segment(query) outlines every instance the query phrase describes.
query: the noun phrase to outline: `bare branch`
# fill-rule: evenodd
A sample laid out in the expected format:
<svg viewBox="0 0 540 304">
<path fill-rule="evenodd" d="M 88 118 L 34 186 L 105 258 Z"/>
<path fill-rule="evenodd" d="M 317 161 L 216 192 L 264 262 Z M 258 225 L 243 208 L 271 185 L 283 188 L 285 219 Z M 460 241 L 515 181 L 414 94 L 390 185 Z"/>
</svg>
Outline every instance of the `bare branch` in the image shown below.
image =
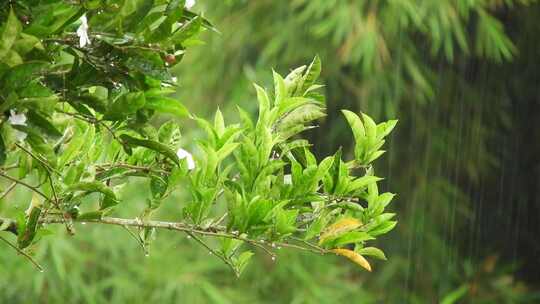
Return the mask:
<svg viewBox="0 0 540 304">
<path fill-rule="evenodd" d="M 30 261 L 38 270 L 42 272 L 43 270 L 42 266 L 29 255 L 27 253 L 20 249 L 15 245 L 10 242 L 2 236 L 0 234 L 0 240 L 1 240 L 7 244 L 15 250 L 21 255 L 22 255 Z"/>
<path fill-rule="evenodd" d="M 47 196 L 36 187 L 30 185 L 20 180 L 10 176 L 1 171 L 0 172 L 0 176 L 1 176 L 5 178 L 23 186 L 33 191 L 41 196 L 47 200 L 50 200 Z"/>
<path fill-rule="evenodd" d="M 0 199 L 2 199 L 6 196 L 12 191 L 10 190 L 13 190 L 17 184 L 18 183 L 14 182 L 0 195 Z"/>
</svg>

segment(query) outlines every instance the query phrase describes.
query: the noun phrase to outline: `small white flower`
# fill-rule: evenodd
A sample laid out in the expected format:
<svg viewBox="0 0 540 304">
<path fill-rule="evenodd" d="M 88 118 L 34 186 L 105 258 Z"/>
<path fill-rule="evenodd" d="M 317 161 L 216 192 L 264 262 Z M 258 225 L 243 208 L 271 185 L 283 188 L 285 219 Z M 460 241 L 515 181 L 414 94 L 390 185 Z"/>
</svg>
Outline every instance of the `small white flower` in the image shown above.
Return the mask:
<svg viewBox="0 0 540 304">
<path fill-rule="evenodd" d="M 196 1 L 194 0 L 186 0 L 185 4 L 185 8 L 190 9 L 195 5 Z"/>
<path fill-rule="evenodd" d="M 8 119 L 11 125 L 26 125 L 27 116 L 23 113 L 17 114 L 14 110 L 10 110 L 10 115 L 9 119 Z"/>
<path fill-rule="evenodd" d="M 195 163 L 192 154 L 185 150 L 181 148 L 177 150 L 177 155 L 180 160 L 185 159 L 186 159 L 188 170 L 192 170 L 195 169 Z"/>
<path fill-rule="evenodd" d="M 12 125 L 22 125 L 27 126 L 26 122 L 27 118 L 25 114 L 23 113 L 17 114 L 14 110 L 10 110 L 10 115 L 8 119 L 9 123 Z M 22 141 L 26 139 L 27 135 L 26 133 L 18 130 L 14 130 L 15 132 L 15 136 L 18 141 Z"/>
<path fill-rule="evenodd" d="M 76 32 L 79 37 L 80 47 L 82 48 L 86 46 L 91 44 L 91 42 L 88 35 L 88 30 L 89 28 L 87 19 L 86 15 L 84 15 L 80 17 L 81 24 L 79 27 Z"/>
<path fill-rule="evenodd" d="M 283 183 L 286 185 L 291 185 L 292 183 L 292 178 L 291 174 L 287 174 L 283 176 L 285 177 L 284 178 Z"/>
</svg>

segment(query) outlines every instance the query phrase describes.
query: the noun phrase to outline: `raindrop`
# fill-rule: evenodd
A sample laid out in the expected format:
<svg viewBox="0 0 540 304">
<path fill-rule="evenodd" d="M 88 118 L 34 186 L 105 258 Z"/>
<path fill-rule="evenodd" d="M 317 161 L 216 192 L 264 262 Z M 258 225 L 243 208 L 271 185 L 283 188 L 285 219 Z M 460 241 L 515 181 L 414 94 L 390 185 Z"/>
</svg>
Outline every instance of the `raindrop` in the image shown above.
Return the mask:
<svg viewBox="0 0 540 304">
<path fill-rule="evenodd" d="M 276 259 L 275 255 L 274 257 L 273 255 L 271 258 L 272 261 L 275 261 Z"/>
<path fill-rule="evenodd" d="M 210 255 L 214 254 L 210 251 L 207 253 Z"/>
<path fill-rule="evenodd" d="M 275 243 L 271 243 L 271 247 L 275 248 L 276 246 L 276 244 Z"/>
<path fill-rule="evenodd" d="M 44 269 L 40 269 L 39 272 L 42 273 L 44 272 Z"/>
<path fill-rule="evenodd" d="M 86 225 L 86 222 L 81 222 L 82 225 Z"/>
<path fill-rule="evenodd" d="M 278 251 L 279 250 L 283 248 L 280 246 L 277 247 Z"/>
<path fill-rule="evenodd" d="M 191 236 L 189 235 L 188 234 L 187 239 L 191 239 Z"/>
<path fill-rule="evenodd" d="M 149 257 L 150 256 L 148 252 L 146 252 L 145 255 L 145 257 Z"/>
</svg>

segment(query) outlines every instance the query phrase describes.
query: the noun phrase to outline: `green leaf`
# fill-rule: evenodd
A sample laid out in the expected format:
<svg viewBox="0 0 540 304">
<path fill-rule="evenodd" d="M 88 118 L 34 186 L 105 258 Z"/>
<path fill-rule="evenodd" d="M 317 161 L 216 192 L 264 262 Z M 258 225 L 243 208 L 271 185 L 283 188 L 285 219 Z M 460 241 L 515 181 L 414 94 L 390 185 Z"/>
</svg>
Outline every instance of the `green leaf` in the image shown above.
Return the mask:
<svg viewBox="0 0 540 304">
<path fill-rule="evenodd" d="M 168 146 L 158 142 L 152 140 L 136 138 L 123 133 L 120 137 L 122 141 L 126 144 L 133 146 L 139 146 L 147 148 L 155 151 L 162 154 L 171 160 L 179 166 L 179 160 L 175 152 L 168 147 Z"/>
<path fill-rule="evenodd" d="M 32 35 L 24 34 L 26 33 L 21 32 L 20 34 L 20 38 L 14 43 L 12 47 L 15 52 L 20 55 L 23 56 L 25 55 L 34 49 L 38 49 L 39 50 L 44 51 L 44 46 L 42 45 L 40 40 L 36 37 Z"/>
<path fill-rule="evenodd" d="M 181 43 L 192 37 L 200 32 L 202 23 L 202 19 L 200 16 L 196 16 L 196 17 L 185 23 L 176 31 L 170 39 L 172 41 L 176 44 Z"/>
<path fill-rule="evenodd" d="M 325 229 L 321 235 L 319 241 L 320 245 L 326 244 L 338 238 L 347 233 L 356 229 L 363 225 L 358 219 L 354 218 L 346 217 L 348 218 L 341 218 L 331 225 L 325 228 Z"/>
<path fill-rule="evenodd" d="M 378 215 L 382 213 L 387 205 L 391 202 L 395 195 L 395 194 L 387 192 L 378 196 L 373 202 L 372 204 L 370 201 L 369 209 L 371 209 L 373 213 L 373 215 Z"/>
<path fill-rule="evenodd" d="M 364 126 L 358 115 L 355 114 L 355 113 L 348 110 L 342 110 L 342 112 L 346 118 L 350 126 L 357 144 L 362 141 L 365 137 L 365 131 Z"/>
<path fill-rule="evenodd" d="M 51 144 L 47 143 L 39 131 L 29 127 L 21 125 L 12 125 L 13 128 L 28 134 L 26 141 L 29 143 L 33 151 L 40 156 L 46 160 L 49 166 L 55 168 L 57 165 L 57 157 L 55 153 Z"/>
<path fill-rule="evenodd" d="M 289 112 L 282 117 L 277 124 L 277 126 L 279 131 L 286 131 L 299 126 L 304 127 L 308 123 L 320 118 L 326 116 L 321 106 L 313 104 L 305 104 Z"/>
<path fill-rule="evenodd" d="M 22 30 L 22 26 L 14 12 L 11 8 L 6 22 L 3 25 L 3 31 L 0 38 L 0 61 L 3 61 L 6 56 L 11 49 L 17 38 Z"/>
<path fill-rule="evenodd" d="M 114 200 L 117 200 L 114 191 L 101 182 L 95 181 L 91 182 L 81 182 L 70 185 L 70 186 L 65 190 L 69 192 L 82 191 L 87 193 L 97 192 L 101 193 L 110 198 Z"/>
<path fill-rule="evenodd" d="M 254 254 L 254 253 L 250 251 L 246 251 L 239 255 L 239 256 L 237 260 L 236 265 L 238 275 L 240 275 L 244 270 L 247 265 Z"/>
<path fill-rule="evenodd" d="M 360 254 L 366 256 L 370 256 L 383 260 L 387 260 L 387 259 L 383 251 L 377 248 L 373 247 L 366 247 L 358 250 L 355 250 Z"/>
<path fill-rule="evenodd" d="M 62 132 L 61 132 L 46 118 L 37 112 L 32 110 L 31 110 L 27 112 L 27 117 L 30 123 L 38 127 L 42 130 L 44 131 L 44 133 L 49 135 L 53 137 L 58 137 L 62 136 Z"/>
<path fill-rule="evenodd" d="M 83 135 L 82 127 L 76 126 L 70 141 L 67 144 L 64 149 L 59 158 L 59 166 L 62 167 L 71 161 L 75 159 L 79 152 L 82 146 L 84 145 L 86 136 Z M 84 131 L 88 133 L 88 128 Z"/>
<path fill-rule="evenodd" d="M 377 131 L 377 127 L 375 122 L 367 115 L 363 113 L 361 113 L 364 124 L 366 135 L 367 136 L 369 140 L 374 140 L 376 139 Z"/>
<path fill-rule="evenodd" d="M 158 98 L 154 97 L 152 98 L 147 98 L 146 103 L 144 107 L 150 109 L 155 110 L 162 113 L 172 114 L 176 116 L 181 118 L 189 116 L 189 112 L 186 107 L 176 100 L 171 98 L 163 97 Z"/>
<path fill-rule="evenodd" d="M 221 137 L 223 134 L 225 130 L 224 118 L 219 108 L 218 108 L 215 115 L 214 122 L 214 127 L 216 134 L 217 132 L 218 137 Z"/>
<path fill-rule="evenodd" d="M 161 198 L 166 193 L 168 186 L 168 184 L 166 180 L 162 177 L 157 176 L 153 175 L 150 179 L 150 187 L 153 199 L 154 198 Z"/>
<path fill-rule="evenodd" d="M 104 196 L 100 201 L 100 210 L 106 210 L 118 205 L 119 202 L 115 199 L 109 196 Z"/>
<path fill-rule="evenodd" d="M 369 234 L 365 232 L 359 231 L 354 231 L 343 234 L 332 242 L 333 246 L 340 246 L 348 244 L 355 243 L 363 242 L 369 240 L 373 240 L 374 238 Z"/>
<path fill-rule="evenodd" d="M 397 222 L 398 221 L 387 221 L 378 226 L 374 229 L 369 231 L 369 234 L 372 236 L 376 236 L 388 233 L 390 231 L 396 226 Z"/>
<path fill-rule="evenodd" d="M 35 236 L 38 226 L 39 222 L 39 218 L 41 214 L 41 208 L 37 207 L 33 207 L 30 212 L 30 214 L 22 232 L 18 236 L 18 247 L 21 249 L 28 247 L 32 242 Z"/>
<path fill-rule="evenodd" d="M 373 183 L 375 183 L 381 180 L 382 180 L 382 178 L 374 176 L 366 175 L 364 176 L 356 179 L 349 183 L 347 188 L 347 192 L 350 192 L 360 190 L 365 188 L 369 185 Z"/>
<path fill-rule="evenodd" d="M 261 224 L 265 218 L 273 208 L 273 204 L 270 200 L 266 200 L 254 199 L 249 203 L 248 210 L 248 221 L 250 226 L 254 225 Z"/>
<path fill-rule="evenodd" d="M 275 100 L 274 105 L 278 106 L 279 105 L 280 105 L 283 99 L 287 97 L 287 91 L 286 86 L 284 80 L 281 75 L 280 75 L 274 71 L 273 72 L 275 95 Z"/>
<path fill-rule="evenodd" d="M 320 234 L 322 230 L 326 225 L 328 221 L 328 219 L 324 216 L 320 216 L 310 225 L 309 226 L 304 237 L 304 240 L 309 240 Z"/>
<path fill-rule="evenodd" d="M 296 219 L 298 215 L 299 210 L 297 209 L 293 210 L 289 210 L 277 209 L 276 212 L 275 222 L 275 226 L 277 233 L 283 236 L 291 233 L 296 231 Z"/>
<path fill-rule="evenodd" d="M 135 12 L 137 8 L 137 0 L 124 0 L 123 3 L 123 4 L 118 13 L 119 13 L 119 16 L 123 17 L 127 17 Z"/>
<path fill-rule="evenodd" d="M 104 119 L 109 120 L 118 120 L 130 114 L 134 114 L 138 110 L 145 106 L 146 102 L 145 94 L 142 92 L 129 92 L 131 93 L 124 94 L 118 97 L 109 107 L 106 114 L 105 113 Z"/>
<path fill-rule="evenodd" d="M 171 120 L 161 125 L 158 131 L 158 136 L 159 142 L 166 144 L 174 144 L 180 139 L 181 135 L 180 130 L 178 124 L 174 121 Z"/>
<path fill-rule="evenodd" d="M 266 123 L 267 116 L 270 108 L 270 101 L 268 96 L 265 90 L 261 87 L 256 84 L 254 84 L 255 90 L 256 88 L 257 97 L 259 108 L 259 122 L 264 123 L 262 124 Z"/>
<path fill-rule="evenodd" d="M 308 90 L 312 85 L 314 85 L 319 76 L 321 72 L 321 62 L 319 56 L 315 56 L 313 60 L 306 71 L 304 76 L 303 77 L 304 79 L 302 87 L 300 91 L 302 94 Z"/>
<path fill-rule="evenodd" d="M 218 161 L 222 161 L 224 159 L 234 151 L 239 145 L 239 143 L 229 143 L 227 144 L 226 144 L 221 148 L 217 151 L 217 155 Z"/>
<path fill-rule="evenodd" d="M 377 138 L 380 139 L 384 138 L 385 137 L 394 129 L 397 124 L 398 120 L 389 120 L 389 121 L 381 123 L 378 125 L 377 126 Z"/>
</svg>

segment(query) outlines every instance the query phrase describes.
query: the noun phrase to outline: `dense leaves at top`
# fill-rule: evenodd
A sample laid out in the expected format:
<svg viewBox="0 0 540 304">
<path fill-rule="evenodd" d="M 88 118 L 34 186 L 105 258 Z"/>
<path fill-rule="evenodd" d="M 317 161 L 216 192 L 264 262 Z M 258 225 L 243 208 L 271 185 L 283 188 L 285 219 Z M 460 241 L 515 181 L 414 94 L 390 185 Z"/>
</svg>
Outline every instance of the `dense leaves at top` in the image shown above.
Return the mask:
<svg viewBox="0 0 540 304">
<path fill-rule="evenodd" d="M 35 243 L 48 231 L 45 226 L 51 223 L 63 223 L 68 231 L 74 232 L 73 223 L 79 221 L 135 226 L 140 229 L 138 238 L 145 249 L 156 227 L 182 230 L 217 256 L 239 274 L 253 253 L 240 247 L 247 243 L 270 252 L 274 246 L 289 246 L 321 253 L 331 252 L 348 258 L 366 269 L 372 270 L 364 255 L 385 259 L 383 251 L 365 244 L 395 227 L 394 214 L 384 212 L 394 195 L 390 193 L 379 193 L 372 163 L 383 154 L 384 139 L 396 125 L 396 120 L 376 124 L 368 115 L 342 111 L 356 140 L 354 158 L 346 161 L 340 151 L 319 161 L 311 152 L 309 142 L 301 138 L 301 132 L 313 127 L 313 122 L 325 116 L 324 96 L 317 91 L 321 86 L 316 83 L 322 64 L 317 56 L 309 66 L 297 68 L 284 77 L 275 72 L 273 93 L 255 85 L 259 111 L 256 120 L 239 107 L 239 123 L 228 124 L 219 109 L 211 122 L 193 115 L 177 100 L 168 96 L 175 92 L 176 82 L 169 69 L 180 61 L 187 47 L 198 42 L 195 36 L 203 30 L 214 28 L 207 20 L 189 10 L 183 1 L 136 0 L 82 1 L 9 1 L 0 7 L 0 87 L 4 88 L 0 94 L 0 176 L 14 184 L 5 193 L 17 186 L 33 193 L 28 209 L 14 220 L 0 218 L 0 231 L 6 230 L 17 235 L 17 246 L 20 251 Z M 146 179 L 151 190 L 144 212 L 133 220 L 110 217 L 123 208 L 119 190 L 134 177 Z M 177 221 L 168 223 L 153 221 L 152 216 L 164 200 L 177 190 L 187 191 L 191 198 L 178 208 Z M 207 135 L 196 143 L 197 149 L 181 141 L 180 122 L 184 118 L 193 119 Z M 153 118 L 157 113 L 172 118 L 159 126 Z M 209 236 L 221 240 L 219 244 L 207 243 Z"/>
</svg>

